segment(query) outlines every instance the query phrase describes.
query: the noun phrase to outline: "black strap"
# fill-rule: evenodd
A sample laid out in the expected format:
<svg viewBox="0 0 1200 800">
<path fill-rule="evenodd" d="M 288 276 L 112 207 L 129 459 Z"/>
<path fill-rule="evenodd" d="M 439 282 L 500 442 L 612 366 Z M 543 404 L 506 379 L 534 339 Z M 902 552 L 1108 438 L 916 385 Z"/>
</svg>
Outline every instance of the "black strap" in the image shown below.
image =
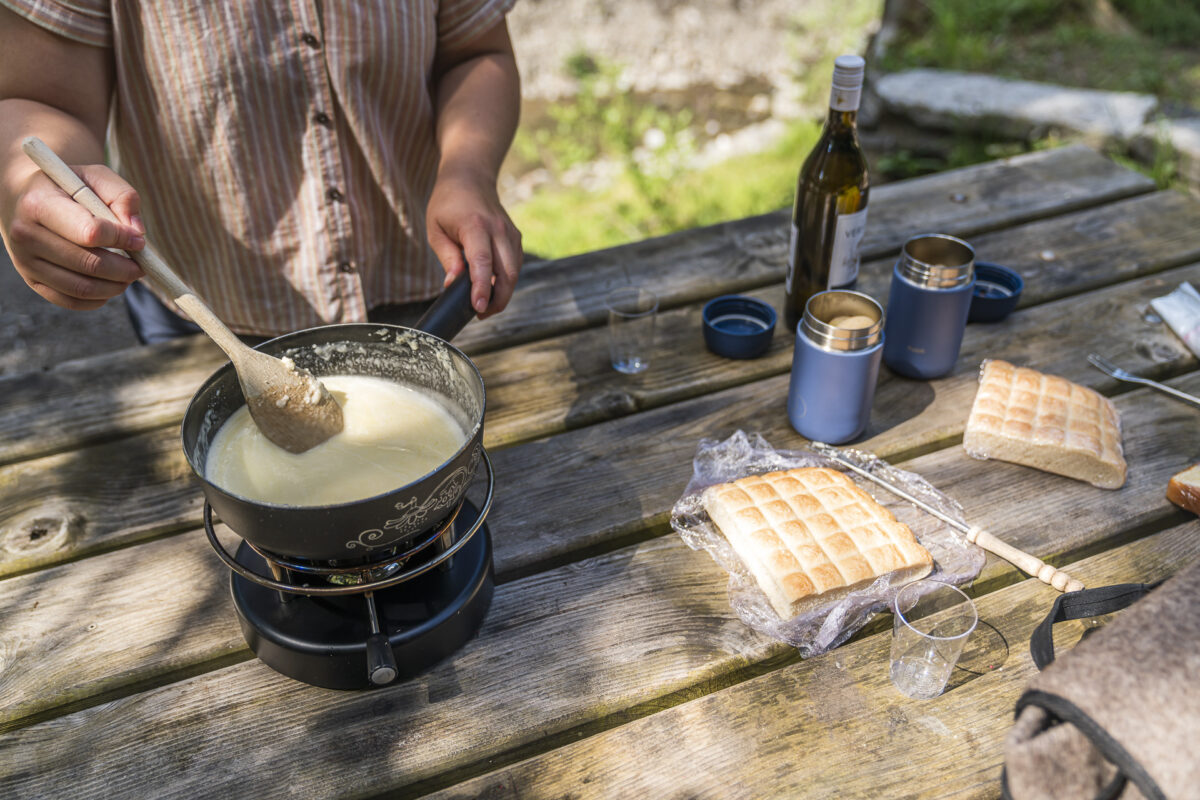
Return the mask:
<svg viewBox="0 0 1200 800">
<path fill-rule="evenodd" d="M 1060 594 L 1056 600 L 1051 611 L 1033 633 L 1030 642 L 1030 651 L 1034 662 L 1040 671 L 1055 660 L 1052 630 L 1054 624 L 1064 621 L 1099 616 L 1121 610 L 1137 601 L 1161 584 L 1160 581 L 1152 584 L 1121 584 Z"/>
</svg>

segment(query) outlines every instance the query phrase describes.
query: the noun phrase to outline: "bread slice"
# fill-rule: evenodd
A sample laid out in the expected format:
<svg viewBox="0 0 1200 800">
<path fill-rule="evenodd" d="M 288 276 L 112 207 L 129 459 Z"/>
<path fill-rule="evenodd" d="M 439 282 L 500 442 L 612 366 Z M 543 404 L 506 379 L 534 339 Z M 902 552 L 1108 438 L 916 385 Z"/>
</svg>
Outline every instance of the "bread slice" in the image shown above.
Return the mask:
<svg viewBox="0 0 1200 800">
<path fill-rule="evenodd" d="M 1126 463 L 1123 457 L 1119 414 L 1111 401 L 1092 390 L 1059 377 L 1048 375 L 999 360 L 986 360 L 983 365 L 979 385 L 964 433 L 963 446 L 968 454 L 977 458 L 991 458 L 1032 467 L 1090 483 L 1100 488 L 1117 489 L 1125 483 Z"/>
<path fill-rule="evenodd" d="M 909 529 L 840 471 L 823 468 L 798 468 L 759 475 L 709 487 L 701 497 L 704 508 L 754 577 L 781 618 L 788 619 L 824 603 L 832 604 L 853 590 L 867 586 L 880 576 L 892 574 L 901 582 L 928 575 L 934 563 L 929 553 L 918 543 Z"/>
<path fill-rule="evenodd" d="M 1175 474 L 1169 480 L 1166 495 L 1170 501 L 1193 513 L 1200 514 L 1200 463 Z"/>
</svg>

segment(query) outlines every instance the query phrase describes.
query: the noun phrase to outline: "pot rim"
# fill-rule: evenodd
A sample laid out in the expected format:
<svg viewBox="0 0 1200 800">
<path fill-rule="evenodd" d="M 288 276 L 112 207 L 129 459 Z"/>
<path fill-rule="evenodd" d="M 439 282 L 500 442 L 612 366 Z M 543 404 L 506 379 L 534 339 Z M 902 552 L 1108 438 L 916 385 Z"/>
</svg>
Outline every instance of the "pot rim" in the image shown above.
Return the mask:
<svg viewBox="0 0 1200 800">
<path fill-rule="evenodd" d="M 450 350 L 469 366 L 481 389 L 482 403 L 478 417 L 461 447 L 432 470 L 407 483 L 384 492 L 341 503 L 325 505 L 288 505 L 248 498 L 209 480 L 195 462 L 194 451 L 197 441 L 189 448 L 186 439 L 187 422 L 197 410 L 198 399 L 234 368 L 231 361 L 227 361 L 213 372 L 194 393 L 186 408 L 180 427 L 180 440 L 185 457 L 194 475 L 206 485 L 237 500 L 267 509 L 324 511 L 340 509 L 376 501 L 388 496 L 402 492 L 421 483 L 461 457 L 478 442 L 482 446 L 482 430 L 487 408 L 487 391 L 482 376 L 473 360 L 454 344 L 431 333 L 415 328 L 387 323 L 362 322 L 358 323 L 339 323 L 308 328 L 287 333 L 255 345 L 253 349 L 276 355 L 266 348 L 270 345 L 279 345 L 287 340 L 334 329 L 387 329 L 399 335 L 409 333 L 425 337 Z M 338 340 L 331 340 L 319 344 L 328 344 Z M 239 393 L 241 384 L 235 380 Z"/>
</svg>

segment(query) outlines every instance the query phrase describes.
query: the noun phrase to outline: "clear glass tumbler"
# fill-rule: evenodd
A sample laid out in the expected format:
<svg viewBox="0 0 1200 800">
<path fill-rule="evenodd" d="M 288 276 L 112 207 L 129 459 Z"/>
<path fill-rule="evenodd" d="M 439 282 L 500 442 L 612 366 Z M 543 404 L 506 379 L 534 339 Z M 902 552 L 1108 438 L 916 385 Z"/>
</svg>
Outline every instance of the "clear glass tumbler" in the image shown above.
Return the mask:
<svg viewBox="0 0 1200 800">
<path fill-rule="evenodd" d="M 890 676 L 893 683 L 903 694 L 916 699 L 931 699 L 941 694 L 968 638 L 977 625 L 978 617 L 974 603 L 961 589 L 941 581 L 923 579 L 906 584 L 899 590 L 893 603 L 894 621 L 891 649 Z"/>
<path fill-rule="evenodd" d="M 613 368 L 625 374 L 636 374 L 644 371 L 649 367 L 651 355 L 654 349 L 655 321 L 658 304 L 658 297 L 650 290 L 634 287 L 624 287 L 610 292 L 606 299 L 609 316 L 609 335 L 611 360 Z"/>
</svg>

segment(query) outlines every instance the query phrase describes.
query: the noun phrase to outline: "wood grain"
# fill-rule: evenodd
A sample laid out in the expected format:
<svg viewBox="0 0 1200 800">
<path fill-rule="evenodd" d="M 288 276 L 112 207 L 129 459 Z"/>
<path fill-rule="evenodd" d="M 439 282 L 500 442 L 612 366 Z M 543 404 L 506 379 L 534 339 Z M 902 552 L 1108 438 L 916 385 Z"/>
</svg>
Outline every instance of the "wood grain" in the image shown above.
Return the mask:
<svg viewBox="0 0 1200 800">
<path fill-rule="evenodd" d="M 573 552 L 604 548 L 663 528 L 668 510 L 687 481 L 697 441 L 706 437 L 723 438 L 739 428 L 761 432 L 778 447 L 797 447 L 805 441 L 792 430 L 786 416 L 787 374 L 768 378 L 494 453 L 498 482 L 494 526 L 501 543 L 498 558 L 501 576 L 520 575 L 570 559 Z M 1165 377 L 1195 368 L 1196 359 L 1165 326 L 1144 317 L 1146 304 L 1185 280 L 1200 280 L 1198 264 L 1018 312 L 1001 324 L 969 325 L 955 374 L 932 382 L 912 381 L 882 371 L 864 445 L 889 458 L 919 454 L 958 441 L 975 391 L 976 371 L 983 358 L 999 357 L 1105 390 L 1117 388 L 1112 380 L 1086 363 L 1085 355 L 1095 349 L 1135 369 Z M 173 430 L 161 431 L 0 468 L 0 573 L 23 571 L 198 525 L 201 500 Z M 488 446 L 503 436 L 503 425 L 488 425 Z"/>
<path fill-rule="evenodd" d="M 522 290 L 505 313 L 464 331 L 464 340 L 482 352 L 597 323 L 604 318 L 603 295 L 611 288 L 633 282 L 659 292 L 665 309 L 720 294 L 693 280 L 698 276 L 722 276 L 725 291 L 745 291 L 784 279 L 790 208 L 771 214 L 665 236 L 614 249 L 588 253 L 538 267 L 522 277 Z M 868 227 L 860 249 L 865 259 L 877 258 L 897 251 L 910 235 L 931 230 L 969 237 L 993 230 L 1105 203 L 1122 197 L 1154 190 L 1148 178 L 1119 167 L 1085 146 L 1073 145 L 872 188 Z"/>
<path fill-rule="evenodd" d="M 603 318 L 602 298 L 606 288 L 636 279 L 653 284 L 669 309 L 727 292 L 754 288 L 782 281 L 785 261 L 786 216 L 783 212 L 686 232 L 584 256 L 540 264 L 526 271 L 507 313 L 486 321 L 471 323 L 454 342 L 474 355 L 597 325 Z M 46 372 L 0 377 L 0 464 L 41 456 L 177 423 L 197 387 L 226 360 L 211 342 L 193 340 L 130 350 L 60 366 Z M 1067 147 L 880 187 L 872 197 L 871 218 L 863 253 L 870 258 L 896 251 L 912 231 L 925 228 L 967 235 L 1072 211 L 1153 190 L 1153 182 L 1083 147 Z M 576 404 L 580 421 L 591 419 L 591 405 L 601 409 L 624 402 L 618 389 L 611 400 L 601 396 Z M 590 359 L 588 371 L 599 362 L 573 345 L 566 352 Z M 546 349 L 533 348 L 526 354 L 535 357 Z"/>
<path fill-rule="evenodd" d="M 510 313 L 469 327 L 463 340 L 489 380 L 489 446 L 496 448 L 497 499 L 491 519 L 500 585 L 482 633 L 445 663 L 403 685 L 362 693 L 321 690 L 281 677 L 251 657 L 236 626 L 225 570 L 196 529 L 200 495 L 181 455 L 175 425 L 192 390 L 221 360 L 211 345 L 178 344 L 62 366 L 25 385 L 0 378 L 0 572 L 0 667 L 0 796 L 310 797 L 406 796 L 457 784 L 447 796 L 784 796 L 805 793 L 890 797 L 928 788 L 931 769 L 948 793 L 995 796 L 996 747 L 1010 720 L 1013 694 L 1029 675 L 1024 643 L 1056 592 L 991 558 L 973 589 L 1007 652 L 981 647 L 946 696 L 921 705 L 904 700 L 885 681 L 887 634 L 880 623 L 834 653 L 796 665 L 790 649 L 752 632 L 729 609 L 724 571 L 666 530 L 669 510 L 687 482 L 698 440 L 742 430 L 762 431 L 777 448 L 803 446 L 784 414 L 790 342 L 760 362 L 723 363 L 704 354 L 698 335 L 698 302 L 728 288 L 778 297 L 787 215 L 780 213 L 530 267 Z M 863 288 L 885 293 L 890 254 L 915 230 L 938 229 L 970 237 L 982 257 L 1015 265 L 1029 283 L 1022 310 L 1001 324 L 969 327 L 956 373 L 926 384 L 883 373 L 864 446 L 918 473 L 962 503 L 968 520 L 1057 565 L 1092 555 L 1070 569 L 1087 583 L 1167 574 L 1198 553 L 1195 519 L 1164 499 L 1165 480 L 1200 451 L 1195 410 L 1149 390 L 1128 391 L 1085 363 L 1090 349 L 1189 391 L 1200 390 L 1196 360 L 1144 307 L 1185 280 L 1200 280 L 1195 200 L 1153 192 L 1149 180 L 1076 146 L 881 188 L 874 199 Z M 1124 422 L 1129 481 L 1115 493 L 1015 465 L 974 461 L 958 446 L 980 359 L 1004 357 L 1116 394 Z M 647 276 L 664 286 L 666 343 L 675 358 L 642 383 L 614 381 L 604 362 L 598 300 L 605 286 Z M 81 422 L 58 433 L 53 422 L 73 407 Z M 31 411 L 40 391 L 46 412 Z"/>
<path fill-rule="evenodd" d="M 528 709 L 511 720 L 513 728 L 491 725 L 485 733 L 514 747 L 528 744 L 530 731 L 564 730 L 625 709 L 779 656 L 784 651 L 745 628 L 727 606 L 724 574 L 703 554 L 691 552 L 672 534 L 499 586 L 481 641 L 427 678 L 435 684 L 447 680 L 446 668 L 458 684 L 455 707 L 513 703 L 525 692 L 561 693 L 561 707 Z M 0 637 L 0 727 L 29 724 L 30 719 L 91 697 L 112 698 L 211 664 L 247 657 L 227 590 L 227 574 L 198 533 L 122 550 L 0 583 L 0 618 L 10 620 Z M 969 459 L 959 448 L 948 448 L 903 464 L 963 505 L 968 520 L 990 527 L 1006 541 L 1054 562 L 1119 545 L 1132 535 L 1177 524 L 1189 517 L 1164 499 L 1165 482 L 1200 445 L 1200 429 L 1187 425 L 1184 415 L 1196 412 L 1145 389 L 1118 400 L 1126 425 L 1130 481 L 1116 493 L 1026 468 Z M 240 666 L 236 678 L 202 686 L 205 698 L 231 709 L 235 701 L 221 699 L 219 685 L 237 692 L 247 714 L 259 713 L 286 680 L 260 680 L 260 672 L 276 677 L 258 663 Z M 328 694 L 348 702 L 349 694 L 310 689 L 287 694 L 299 720 L 311 702 L 318 717 Z M 992 558 L 977 586 L 991 588 L 1019 579 L 1013 568 Z M 603 697 L 578 681 L 604 664 Z M 482 697 L 497 691 L 492 667 L 509 680 L 500 698 Z M 496 531 L 498 567 L 513 555 Z M 432 702 L 421 714 L 459 713 Z M 139 714 L 174 713 L 150 703 Z M 1012 504 L 1013 497 L 1039 497 L 1037 504 Z M 619 642 L 623 652 L 616 658 L 605 654 Z M 233 729 L 247 724 L 238 710 Z M 1164 438 L 1162 430 L 1185 432 Z"/>
<path fill-rule="evenodd" d="M 746 361 L 725 360 L 706 351 L 700 337 L 702 302 L 659 314 L 659 344 L 650 370 L 637 376 L 619 376 L 609 368 L 606 330 L 595 328 L 481 356 L 478 360 L 488 388 L 488 423 L 493 443 L 506 445 L 645 410 L 790 371 L 793 341 L 780 321 L 770 351 L 762 358 Z M 972 242 L 979 252 L 1012 267 L 1027 278 L 1022 308 L 1200 260 L 1200 202 L 1173 192 L 1161 192 L 980 236 Z M 858 288 L 886 305 L 893 259 L 864 263 Z M 746 293 L 782 310 L 785 301 L 782 284 Z M 1055 247 L 1053 259 L 1047 260 L 1049 245 Z"/>
<path fill-rule="evenodd" d="M 977 599 L 981 622 L 942 696 L 928 701 L 910 700 L 895 690 L 887 678 L 890 638 L 888 631 L 849 644 L 832 653 L 782 669 L 509 766 L 431 796 L 440 800 L 456 798 L 536 798 L 681 797 L 696 798 L 821 797 L 870 798 L 912 796 L 997 797 L 1004 739 L 1013 722 L 1012 710 L 1024 685 L 1037 673 L 1028 652 L 1029 636 L 1049 610 L 1056 592 L 1033 579 Z M 1075 564 L 1070 568 L 1094 585 L 1158 580 L 1200 557 L 1200 542 L 1193 522 Z M 1055 626 L 1058 648 L 1071 647 L 1086 625 L 1080 622 Z"/>
</svg>

